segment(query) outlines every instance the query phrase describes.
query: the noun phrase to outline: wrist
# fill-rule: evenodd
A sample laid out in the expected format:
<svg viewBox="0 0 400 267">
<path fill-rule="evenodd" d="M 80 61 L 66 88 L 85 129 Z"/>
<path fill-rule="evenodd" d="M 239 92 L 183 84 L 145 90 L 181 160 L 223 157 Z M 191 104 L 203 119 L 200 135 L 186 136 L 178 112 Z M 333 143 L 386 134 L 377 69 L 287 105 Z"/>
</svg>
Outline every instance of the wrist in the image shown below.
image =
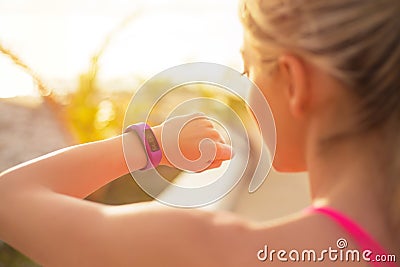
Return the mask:
<svg viewBox="0 0 400 267">
<path fill-rule="evenodd" d="M 160 165 L 172 166 L 168 160 L 167 159 L 164 152 L 162 141 L 162 124 L 154 127 L 152 127 L 152 129 L 154 134 L 159 145 L 160 149 L 162 153 L 162 157 L 160 163 Z"/>
<path fill-rule="evenodd" d="M 160 163 L 162 156 L 162 151 L 159 145 L 154 133 L 152 129 L 148 124 L 144 123 L 136 123 L 138 124 L 133 124 L 129 126 L 125 129 L 125 132 L 134 132 L 138 136 L 146 155 L 147 163 L 145 167 L 139 170 L 146 170 L 156 168 Z"/>
<path fill-rule="evenodd" d="M 121 140 L 122 144 L 122 146 L 129 149 L 124 149 L 123 153 L 125 154 L 125 160 L 128 160 L 135 163 L 128 164 L 132 169 L 127 171 L 133 172 L 131 171 L 138 170 L 145 168 L 147 163 L 147 158 L 146 151 L 141 143 L 142 143 L 140 139 L 136 134 L 128 132 L 122 134 Z"/>
</svg>

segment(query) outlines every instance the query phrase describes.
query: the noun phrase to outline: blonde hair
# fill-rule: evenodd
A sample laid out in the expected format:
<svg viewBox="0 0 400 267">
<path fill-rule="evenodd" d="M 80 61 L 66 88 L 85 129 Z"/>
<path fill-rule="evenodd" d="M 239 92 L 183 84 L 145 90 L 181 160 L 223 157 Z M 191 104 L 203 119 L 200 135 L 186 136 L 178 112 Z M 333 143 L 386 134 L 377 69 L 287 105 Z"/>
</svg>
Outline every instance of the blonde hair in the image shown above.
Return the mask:
<svg viewBox="0 0 400 267">
<path fill-rule="evenodd" d="M 388 124 L 383 122 L 390 120 L 397 128 L 390 130 L 397 133 L 400 125 L 400 0 L 242 0 L 240 16 L 247 33 L 251 38 L 252 45 L 256 47 L 261 55 L 269 56 L 267 49 L 273 47 L 290 51 L 325 70 L 345 84 L 347 89 L 353 91 L 359 100 L 360 132 Z M 391 229 L 398 232 L 400 228 L 400 215 L 399 211 L 400 191 L 400 177 L 395 177 L 394 181 L 390 181 L 392 188 L 389 211 L 391 219 Z M 394 166 L 396 172 L 394 176 L 399 176 L 400 166 Z M 397 158 L 392 163 L 396 165 Z"/>
<path fill-rule="evenodd" d="M 261 53 L 266 44 L 286 49 L 314 63 L 346 84 L 359 98 L 361 103 L 360 107 L 361 123 L 366 128 L 371 128 L 379 124 L 389 117 L 395 114 L 400 117 L 400 15 L 400 1 L 395 0 L 241 0 L 241 19 L 247 31 L 252 37 L 252 42 L 259 48 Z"/>
</svg>

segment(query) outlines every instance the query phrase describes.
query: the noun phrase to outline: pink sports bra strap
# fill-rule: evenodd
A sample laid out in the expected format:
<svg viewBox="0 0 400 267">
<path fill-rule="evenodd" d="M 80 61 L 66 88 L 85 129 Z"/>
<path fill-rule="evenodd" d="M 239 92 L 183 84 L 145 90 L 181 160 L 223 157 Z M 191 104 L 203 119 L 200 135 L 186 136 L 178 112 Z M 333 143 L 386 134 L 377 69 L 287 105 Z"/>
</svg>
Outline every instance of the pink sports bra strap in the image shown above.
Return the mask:
<svg viewBox="0 0 400 267">
<path fill-rule="evenodd" d="M 392 267 L 398 266 L 392 262 L 382 262 L 372 261 L 376 255 L 389 255 L 385 249 L 360 226 L 349 218 L 340 212 L 329 207 L 316 207 L 312 206 L 307 209 L 310 212 L 317 212 L 325 215 L 331 218 L 345 230 L 357 243 L 362 251 L 367 250 L 372 251 L 371 260 L 371 265 L 375 267 L 387 266 Z"/>
</svg>

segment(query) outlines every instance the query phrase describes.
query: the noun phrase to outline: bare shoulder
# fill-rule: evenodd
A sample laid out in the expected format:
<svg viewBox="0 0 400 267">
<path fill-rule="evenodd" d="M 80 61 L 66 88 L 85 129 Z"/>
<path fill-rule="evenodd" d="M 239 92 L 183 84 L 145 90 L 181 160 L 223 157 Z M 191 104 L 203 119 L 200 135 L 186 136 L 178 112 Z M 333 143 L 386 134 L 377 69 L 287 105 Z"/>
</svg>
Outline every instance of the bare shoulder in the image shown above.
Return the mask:
<svg viewBox="0 0 400 267">
<path fill-rule="evenodd" d="M 334 223 L 328 219 L 314 214 L 299 213 L 274 221 L 258 223 L 247 220 L 228 212 L 219 212 L 217 213 L 206 213 L 198 218 L 198 239 L 201 245 L 198 249 L 210 260 L 207 266 L 281 266 L 290 263 L 296 266 L 304 266 L 305 261 L 314 266 L 325 266 L 329 263 L 338 266 L 344 265 L 349 266 L 349 262 L 341 262 L 337 260 L 331 260 L 325 250 L 339 251 L 337 244 L 338 240 L 344 240 L 350 249 L 356 248 L 349 237 Z M 340 255 L 332 253 L 332 258 Z M 355 262 L 356 266 L 363 266 L 362 264 Z"/>
<path fill-rule="evenodd" d="M 251 222 L 231 213 L 225 212 L 211 212 L 200 210 L 190 210 L 169 208 L 146 204 L 141 207 L 135 204 L 131 211 L 129 206 L 119 210 L 111 209 L 108 220 L 110 236 L 106 239 L 110 240 L 115 253 L 114 266 L 125 266 L 134 264 L 138 266 L 264 266 L 280 266 L 286 263 L 277 258 L 278 251 L 283 250 L 288 253 L 292 250 L 302 251 L 310 248 L 315 249 L 316 253 L 331 246 L 335 248 L 337 239 L 343 237 L 342 233 L 334 224 L 318 217 L 299 214 L 274 222 L 259 223 Z M 326 262 L 320 262 L 321 266 L 326 266 Z M 300 267 L 303 262 L 298 262 Z"/>
</svg>

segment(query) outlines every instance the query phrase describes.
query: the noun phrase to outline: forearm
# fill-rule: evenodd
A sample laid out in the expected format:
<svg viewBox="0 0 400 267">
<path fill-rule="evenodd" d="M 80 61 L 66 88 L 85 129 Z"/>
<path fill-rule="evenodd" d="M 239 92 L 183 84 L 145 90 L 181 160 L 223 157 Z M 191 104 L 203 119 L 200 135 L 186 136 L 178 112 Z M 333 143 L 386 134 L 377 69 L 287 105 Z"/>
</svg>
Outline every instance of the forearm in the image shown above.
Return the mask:
<svg viewBox="0 0 400 267">
<path fill-rule="evenodd" d="M 129 172 L 124 155 L 124 148 L 132 171 L 146 167 L 147 159 L 142 142 L 134 133 L 126 133 L 124 137 L 124 147 L 121 136 L 102 141 L 67 148 L 17 166 L 0 175 L 0 234 L 0 238 L 45 265 L 76 266 L 77 264 L 94 266 L 107 265 L 101 257 L 99 265 L 99 254 L 119 246 L 121 237 L 126 236 L 126 229 L 136 229 L 133 236 L 136 236 L 138 245 L 149 236 L 143 231 L 147 226 L 149 220 L 154 222 L 165 221 L 165 216 L 158 217 L 155 210 L 149 211 L 147 205 L 143 205 L 146 209 L 139 209 L 137 205 L 133 206 L 113 208 L 97 203 L 80 200 L 107 183 Z M 216 149 L 215 157 L 208 168 L 218 167 L 222 161 L 231 159 L 231 148 L 221 143 L 221 137 L 206 118 L 199 118 L 193 121 L 194 115 L 171 118 L 164 123 L 176 128 L 180 125 L 186 125 L 179 134 L 183 137 L 177 138 L 172 133 L 167 140 L 178 143 L 183 157 L 200 156 L 199 146 L 203 139 L 209 139 L 216 143 L 209 149 Z M 163 152 L 163 146 L 161 140 L 161 126 L 152 128 Z M 161 164 L 171 165 L 163 153 Z M 114 263 L 115 257 L 107 257 Z M 117 229 L 121 229 L 115 236 L 114 232 Z M 167 216 L 175 220 L 177 216 Z M 188 118 L 192 121 L 183 124 Z M 105 251 L 104 244 L 108 244 Z"/>
<path fill-rule="evenodd" d="M 2 174 L 0 178 L 0 188 L 9 192 L 11 190 L 22 190 L 34 187 L 46 188 L 55 192 L 81 198 L 85 197 L 99 188 L 117 178 L 129 172 L 124 157 L 122 141 L 122 136 L 118 136 L 113 138 L 105 140 L 71 147 L 57 151 L 15 167 Z M 125 134 L 125 143 L 129 148 L 128 153 L 132 153 L 131 158 L 136 160 L 132 165 L 139 169 L 145 166 L 147 160 L 141 144 L 139 140 L 133 133 Z"/>
</svg>

